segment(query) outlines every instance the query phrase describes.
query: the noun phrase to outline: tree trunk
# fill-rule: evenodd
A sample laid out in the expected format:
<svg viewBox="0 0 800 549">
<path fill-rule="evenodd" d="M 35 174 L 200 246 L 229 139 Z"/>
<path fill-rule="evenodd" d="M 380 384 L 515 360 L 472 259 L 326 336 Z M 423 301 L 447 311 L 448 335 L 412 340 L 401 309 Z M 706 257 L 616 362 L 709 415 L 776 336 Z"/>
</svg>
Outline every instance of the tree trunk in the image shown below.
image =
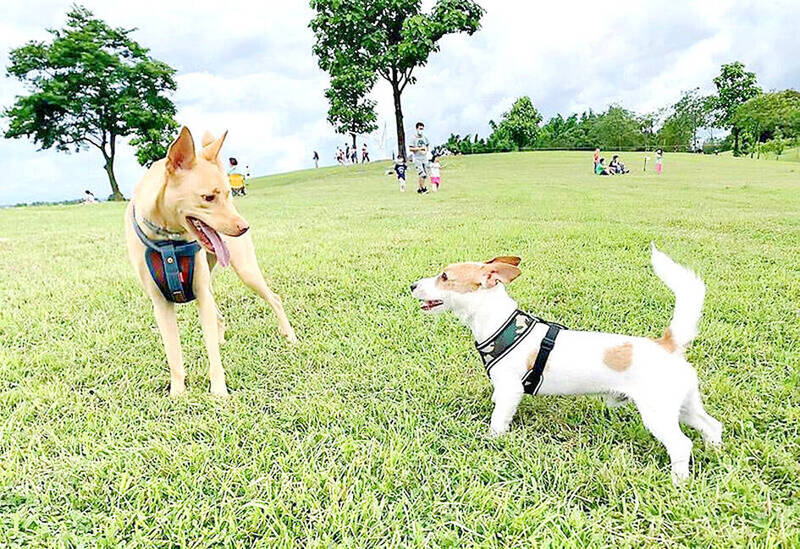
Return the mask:
<svg viewBox="0 0 800 549">
<path fill-rule="evenodd" d="M 114 164 L 115 148 L 115 138 L 113 135 L 110 140 L 110 154 L 107 154 L 104 150 L 103 153 L 106 161 L 104 167 L 107 174 L 112 191 L 110 199 L 113 200 L 124 200 L 124 197 L 120 191 L 115 177 L 113 165 Z"/>
<path fill-rule="evenodd" d="M 740 155 L 739 146 L 739 131 L 735 126 L 732 130 L 732 131 L 734 138 L 733 156 L 739 157 L 738 156 Z"/>
<path fill-rule="evenodd" d="M 390 82 L 392 87 L 396 122 L 398 156 L 405 158 L 406 156 L 406 145 L 401 102 L 401 91 L 396 78 Z M 397 74 L 393 72 L 393 77 Z"/>
<path fill-rule="evenodd" d="M 356 133 L 352 133 L 351 131 L 352 141 L 352 148 L 355 150 L 357 147 L 357 137 Z"/>
</svg>

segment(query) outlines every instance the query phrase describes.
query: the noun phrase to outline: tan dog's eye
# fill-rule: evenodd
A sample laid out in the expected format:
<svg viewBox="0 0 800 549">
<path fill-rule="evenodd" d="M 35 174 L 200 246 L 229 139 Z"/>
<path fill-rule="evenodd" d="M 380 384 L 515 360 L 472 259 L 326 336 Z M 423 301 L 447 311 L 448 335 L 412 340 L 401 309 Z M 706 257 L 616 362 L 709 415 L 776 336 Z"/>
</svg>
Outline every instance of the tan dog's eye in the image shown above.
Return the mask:
<svg viewBox="0 0 800 549">
<path fill-rule="evenodd" d="M 203 200 L 204 200 L 207 202 L 213 202 L 216 197 L 216 195 L 215 194 L 211 194 L 209 195 L 202 195 Z"/>
<path fill-rule="evenodd" d="M 444 271 L 440 276 L 440 279 L 443 281 L 447 281 L 448 279 L 447 275 Z"/>
</svg>

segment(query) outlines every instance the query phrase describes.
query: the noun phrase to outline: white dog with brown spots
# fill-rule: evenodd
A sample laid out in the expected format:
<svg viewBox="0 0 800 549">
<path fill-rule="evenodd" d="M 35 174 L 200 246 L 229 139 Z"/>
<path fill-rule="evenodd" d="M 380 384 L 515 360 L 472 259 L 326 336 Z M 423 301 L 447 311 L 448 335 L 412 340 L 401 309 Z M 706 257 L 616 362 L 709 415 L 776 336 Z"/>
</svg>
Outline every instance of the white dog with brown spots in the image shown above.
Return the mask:
<svg viewBox="0 0 800 549">
<path fill-rule="evenodd" d="M 679 481 L 688 478 L 692 441 L 681 432 L 679 421 L 697 429 L 707 443 L 715 446 L 721 443 L 722 425 L 703 409 L 696 372 L 684 355 L 685 348 L 695 338 L 705 295 L 705 285 L 692 271 L 677 264 L 652 245 L 652 262 L 655 272 L 676 295 L 675 311 L 668 329 L 658 339 L 597 332 L 562 330 L 547 361 L 538 395 L 606 394 L 609 406 L 616 406 L 629 399 L 635 403 L 645 425 L 657 439 L 664 444 L 670 456 L 673 479 Z M 438 312 L 450 310 L 471 329 L 476 341 L 481 342 L 497 333 L 517 309 L 517 303 L 506 292 L 505 286 L 520 275 L 519 257 L 499 257 L 485 263 L 460 263 L 449 265 L 439 275 L 419 280 L 411 286 L 412 295 L 420 300 L 423 311 Z M 491 367 L 490 376 L 494 389 L 492 400 L 495 405 L 490 424 L 490 435 L 497 436 L 506 432 L 524 393 L 521 381 L 533 364 L 548 326 L 539 322 L 523 340 Z"/>
</svg>

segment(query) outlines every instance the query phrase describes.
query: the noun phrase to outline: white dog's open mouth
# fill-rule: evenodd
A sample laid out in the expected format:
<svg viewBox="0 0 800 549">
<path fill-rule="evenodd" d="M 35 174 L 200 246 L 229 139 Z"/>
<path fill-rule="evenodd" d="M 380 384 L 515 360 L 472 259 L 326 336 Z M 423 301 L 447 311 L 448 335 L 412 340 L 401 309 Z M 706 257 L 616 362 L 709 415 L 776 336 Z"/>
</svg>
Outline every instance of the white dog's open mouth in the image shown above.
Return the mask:
<svg viewBox="0 0 800 549">
<path fill-rule="evenodd" d="M 429 311 L 434 309 L 439 306 L 443 305 L 443 301 L 439 300 L 422 300 L 420 306 L 423 311 Z"/>
<path fill-rule="evenodd" d="M 215 254 L 220 264 L 225 267 L 229 264 L 230 258 L 230 252 L 217 231 L 199 219 L 192 217 L 186 217 L 201 244 L 209 251 Z"/>
</svg>

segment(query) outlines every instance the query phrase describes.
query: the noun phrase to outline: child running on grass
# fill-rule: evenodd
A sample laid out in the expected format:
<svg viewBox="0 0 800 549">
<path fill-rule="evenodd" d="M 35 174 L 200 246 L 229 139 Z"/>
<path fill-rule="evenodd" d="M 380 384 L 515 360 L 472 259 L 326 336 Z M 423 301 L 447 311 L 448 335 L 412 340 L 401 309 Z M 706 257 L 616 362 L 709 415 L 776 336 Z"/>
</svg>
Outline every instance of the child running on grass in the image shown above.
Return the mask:
<svg viewBox="0 0 800 549">
<path fill-rule="evenodd" d="M 397 176 L 397 180 L 400 186 L 400 191 L 405 193 L 406 189 L 406 166 L 404 157 L 400 156 L 399 155 L 394 166 L 394 170 Z"/>
<path fill-rule="evenodd" d="M 440 155 L 434 154 L 431 161 L 430 166 L 430 178 L 433 189 L 434 192 L 438 192 L 440 184 L 440 173 L 441 165 L 439 161 Z"/>
</svg>

